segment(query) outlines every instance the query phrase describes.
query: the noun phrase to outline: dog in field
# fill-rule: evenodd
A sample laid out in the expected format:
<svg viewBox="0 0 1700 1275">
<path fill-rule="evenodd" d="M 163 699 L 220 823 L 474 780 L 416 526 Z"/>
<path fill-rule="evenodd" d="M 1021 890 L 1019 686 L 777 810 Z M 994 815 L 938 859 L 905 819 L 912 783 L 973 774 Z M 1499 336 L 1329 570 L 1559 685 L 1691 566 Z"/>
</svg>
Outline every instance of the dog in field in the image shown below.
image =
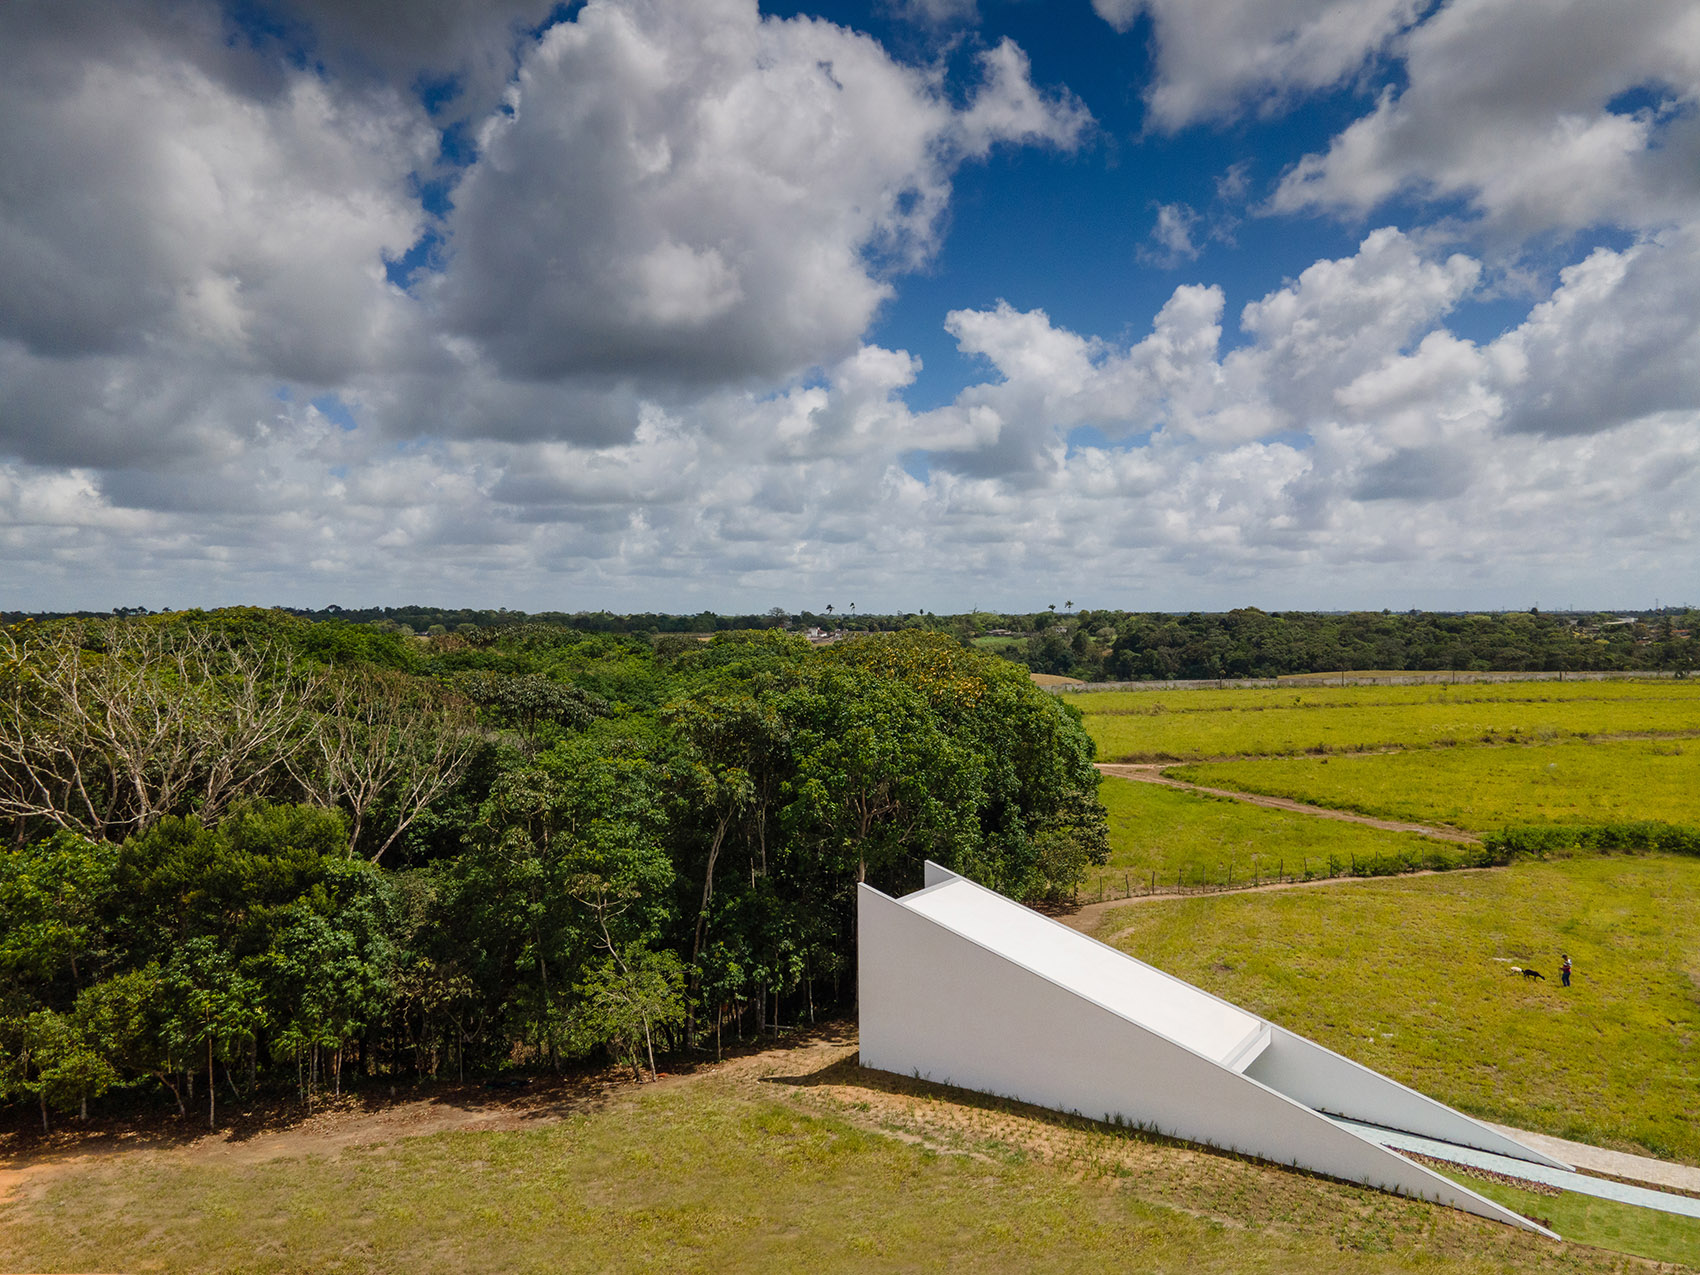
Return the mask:
<svg viewBox="0 0 1700 1275">
<path fill-rule="evenodd" d="M 1537 970 L 1530 968 L 1523 968 L 1512 966 L 1510 972 L 1515 973 L 1519 973 L 1527 980 L 1538 980 L 1545 981 L 1544 975 Z"/>
</svg>

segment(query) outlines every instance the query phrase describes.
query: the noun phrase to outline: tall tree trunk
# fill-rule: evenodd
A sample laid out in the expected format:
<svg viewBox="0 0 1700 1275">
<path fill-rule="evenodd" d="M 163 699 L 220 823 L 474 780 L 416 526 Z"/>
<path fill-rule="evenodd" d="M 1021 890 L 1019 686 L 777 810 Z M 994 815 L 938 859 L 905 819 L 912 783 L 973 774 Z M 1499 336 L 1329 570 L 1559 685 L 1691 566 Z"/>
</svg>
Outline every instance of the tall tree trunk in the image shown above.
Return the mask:
<svg viewBox="0 0 1700 1275">
<path fill-rule="evenodd" d="M 214 1072 L 214 1047 L 213 1036 L 209 1034 L 207 1042 L 208 1090 L 208 1129 L 216 1129 L 216 1082 Z"/>
<path fill-rule="evenodd" d="M 541 954 L 542 948 L 541 941 L 538 939 L 538 964 L 543 992 L 545 1021 L 547 1036 L 548 1053 L 553 1070 L 559 1075 L 561 1069 L 555 1039 L 551 996 L 545 960 Z"/>
<path fill-rule="evenodd" d="M 182 1094 L 178 1086 L 173 1079 L 169 1078 L 169 1073 L 163 1071 L 155 1073 L 162 1083 L 172 1094 L 176 1103 L 180 1117 L 185 1117 L 187 1113 Z"/>
<path fill-rule="evenodd" d="M 712 898 L 715 867 L 731 817 L 729 812 L 719 823 L 708 853 L 701 904 L 694 933 L 690 962 L 691 970 L 686 1002 L 685 1045 L 687 1051 L 695 1045 L 695 1006 L 702 975 L 698 962 L 707 931 L 708 911 Z"/>
</svg>

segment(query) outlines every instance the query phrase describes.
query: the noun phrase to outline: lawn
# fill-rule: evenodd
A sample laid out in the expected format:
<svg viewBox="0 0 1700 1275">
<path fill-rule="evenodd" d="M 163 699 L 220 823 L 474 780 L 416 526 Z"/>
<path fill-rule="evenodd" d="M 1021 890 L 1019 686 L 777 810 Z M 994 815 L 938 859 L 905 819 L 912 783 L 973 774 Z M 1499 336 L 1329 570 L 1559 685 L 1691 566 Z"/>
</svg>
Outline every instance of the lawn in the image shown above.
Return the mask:
<svg viewBox="0 0 1700 1275">
<path fill-rule="evenodd" d="M 1167 1142 L 840 1064 L 798 1075 L 739 1081 L 713 1078 L 635 1091 L 601 1108 L 529 1130 L 447 1133 L 324 1155 L 273 1157 L 136 1152 L 75 1166 L 0 1208 L 0 1264 L 11 1270 L 434 1271 L 1067 1271 L 1125 1269 L 1202 1272 L 1413 1271 L 1464 1274 L 1511 1270 L 1601 1272 L 1620 1269 L 1614 1256 L 1550 1242 L 1459 1213 Z"/>
<path fill-rule="evenodd" d="M 1700 734 L 1700 682 L 1534 683 L 1459 687 L 1372 687 L 1288 690 L 1207 690 L 1163 693 L 1103 692 L 1073 695 L 1103 760 L 1158 760 L 1427 747 L 1510 741 L 1550 742 L 1634 733 Z"/>
<path fill-rule="evenodd" d="M 1419 1090 L 1478 1116 L 1585 1142 L 1700 1163 L 1700 860 L 1659 856 L 1613 856 L 1403 879 L 1383 879 L 1259 894 L 1225 895 L 1137 904 L 1108 913 L 1101 934 L 1126 951 L 1223 996 Z M 1564 990 L 1555 976 L 1562 952 L 1576 963 L 1575 986 Z M 1548 981 L 1532 983 L 1510 972 L 1512 966 L 1540 968 Z"/>
<path fill-rule="evenodd" d="M 1402 820 L 1447 824 L 1483 834 L 1517 823 L 1602 823 L 1619 820 L 1651 820 L 1690 825 L 1700 823 L 1700 741 L 1668 740 L 1440 749 L 1391 754 L 1208 763 L 1174 767 L 1167 773 L 1196 783 L 1280 796 Z"/>
<path fill-rule="evenodd" d="M 1541 1218 L 1568 1241 L 1587 1243 L 1666 1262 L 1674 1262 L 1700 1269 L 1700 1220 L 1570 1192 L 1553 1197 L 1459 1175 L 1456 1179 L 1465 1186 L 1524 1215 Z"/>
<path fill-rule="evenodd" d="M 1453 866 L 1462 857 L 1459 846 L 1414 835 L 1262 807 L 1132 780 L 1106 776 L 1098 791 L 1109 818 L 1111 856 L 1104 870 L 1092 869 L 1081 892 L 1083 898 L 1141 893 L 1151 888 L 1153 873 L 1159 888 L 1174 888 L 1178 882 L 1240 883 L 1277 874 L 1302 875 L 1305 871 L 1320 872 L 1331 855 L 1341 866 L 1356 860 L 1400 859 L 1414 866 Z"/>
</svg>

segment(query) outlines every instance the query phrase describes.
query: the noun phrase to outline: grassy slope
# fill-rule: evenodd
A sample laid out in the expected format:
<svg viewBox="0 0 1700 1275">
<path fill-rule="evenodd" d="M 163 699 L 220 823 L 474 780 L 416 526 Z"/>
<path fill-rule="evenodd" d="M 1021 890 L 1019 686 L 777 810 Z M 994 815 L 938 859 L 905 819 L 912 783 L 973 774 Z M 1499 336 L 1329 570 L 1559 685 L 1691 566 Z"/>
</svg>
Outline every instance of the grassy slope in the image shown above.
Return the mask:
<svg viewBox="0 0 1700 1275">
<path fill-rule="evenodd" d="M 1518 823 L 1599 823 L 1617 820 L 1658 820 L 1681 824 L 1700 823 L 1700 743 L 1689 741 L 1622 741 L 1607 743 L 1430 750 L 1386 755 L 1229 762 L 1181 766 L 1170 771 L 1177 777 L 1209 785 L 1277 795 L 1399 819 L 1446 823 L 1483 833 Z"/>
<path fill-rule="evenodd" d="M 1261 807 L 1108 776 L 1099 788 L 1109 818 L 1111 858 L 1104 871 L 1091 870 L 1081 897 L 1096 896 L 1102 875 L 1109 895 L 1124 894 L 1130 878 L 1135 894 L 1148 887 L 1151 873 L 1157 872 L 1159 885 L 1175 886 L 1178 871 L 1191 883 L 1200 877 L 1221 883 L 1231 862 L 1234 881 L 1281 872 L 1301 874 L 1306 861 L 1314 871 L 1332 854 L 1341 862 L 1405 855 L 1451 863 L 1458 858 L 1458 847 L 1426 838 Z"/>
<path fill-rule="evenodd" d="M 1106 922 L 1120 948 L 1241 1004 L 1440 1100 L 1480 1116 L 1583 1141 L 1700 1162 L 1700 861 L 1651 856 L 1582 860 L 1279 892 L 1144 904 L 1112 912 Z M 1575 987 L 1559 988 L 1556 976 L 1561 951 L 1570 953 L 1578 971 Z M 1511 965 L 1540 967 L 1549 981 L 1533 984 L 1509 972 Z"/>
<path fill-rule="evenodd" d="M 1662 1261 L 1672 1261 L 1700 1269 L 1700 1220 L 1568 1192 L 1556 1197 L 1541 1195 L 1500 1184 L 1460 1176 L 1457 1180 L 1474 1191 L 1526 1215 L 1540 1218 L 1568 1240 L 1583 1242 Z"/>
<path fill-rule="evenodd" d="M 1342 752 L 1385 747 L 1419 747 L 1510 740 L 1547 742 L 1611 734 L 1700 732 L 1700 683 L 1670 682 L 1595 686 L 1612 694 L 1578 694 L 1572 683 L 1493 687 L 1344 688 L 1333 691 L 1286 692 L 1275 702 L 1262 691 L 1202 691 L 1168 694 L 1128 692 L 1076 696 L 1102 759 L 1172 759 L 1313 752 Z M 1521 695 L 1476 695 L 1480 690 L 1521 691 Z"/>
<path fill-rule="evenodd" d="M 709 1079 L 683 1087 L 643 1091 L 616 1106 L 532 1131 L 448 1134 L 317 1157 L 246 1163 L 142 1154 L 58 1177 L 39 1197 L 0 1208 L 0 1262 L 8 1269 L 434 1271 L 1075 1271 L 1101 1269 L 1216 1271 L 1604 1271 L 1621 1269 L 1610 1255 L 1560 1246 L 1453 1212 L 987 1100 L 840 1065 L 791 1085 Z"/>
</svg>

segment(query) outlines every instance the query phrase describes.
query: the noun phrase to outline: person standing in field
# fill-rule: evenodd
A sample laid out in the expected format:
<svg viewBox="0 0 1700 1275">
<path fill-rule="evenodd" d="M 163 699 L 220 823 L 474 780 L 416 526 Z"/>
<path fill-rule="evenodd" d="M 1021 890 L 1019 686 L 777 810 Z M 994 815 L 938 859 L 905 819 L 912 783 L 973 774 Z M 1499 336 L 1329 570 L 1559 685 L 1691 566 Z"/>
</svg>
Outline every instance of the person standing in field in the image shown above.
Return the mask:
<svg viewBox="0 0 1700 1275">
<path fill-rule="evenodd" d="M 1561 968 L 1562 987 L 1569 987 L 1571 984 L 1571 979 L 1572 965 L 1571 960 L 1567 954 L 1563 956 Z"/>
</svg>

